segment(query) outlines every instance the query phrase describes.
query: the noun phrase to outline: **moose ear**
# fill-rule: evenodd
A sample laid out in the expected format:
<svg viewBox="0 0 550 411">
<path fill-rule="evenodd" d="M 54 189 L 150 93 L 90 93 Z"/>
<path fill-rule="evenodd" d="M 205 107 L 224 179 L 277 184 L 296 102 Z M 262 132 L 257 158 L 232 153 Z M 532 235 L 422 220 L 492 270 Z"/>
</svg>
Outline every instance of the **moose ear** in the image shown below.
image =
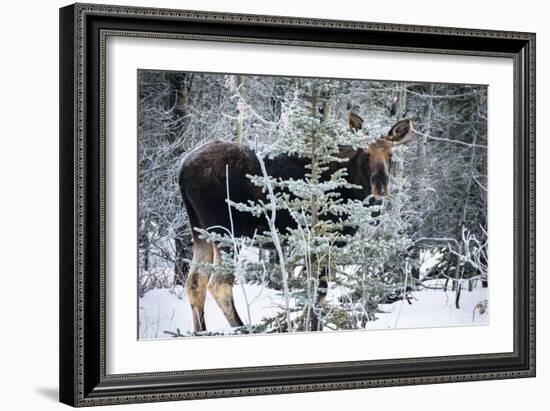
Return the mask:
<svg viewBox="0 0 550 411">
<path fill-rule="evenodd" d="M 351 131 L 354 131 L 362 129 L 363 123 L 364 120 L 356 113 L 350 110 L 349 115 L 349 127 Z"/>
<path fill-rule="evenodd" d="M 394 142 L 395 145 L 407 143 L 414 139 L 415 135 L 412 129 L 412 123 L 409 119 L 405 119 L 396 123 L 390 130 L 386 138 L 388 140 Z"/>
</svg>

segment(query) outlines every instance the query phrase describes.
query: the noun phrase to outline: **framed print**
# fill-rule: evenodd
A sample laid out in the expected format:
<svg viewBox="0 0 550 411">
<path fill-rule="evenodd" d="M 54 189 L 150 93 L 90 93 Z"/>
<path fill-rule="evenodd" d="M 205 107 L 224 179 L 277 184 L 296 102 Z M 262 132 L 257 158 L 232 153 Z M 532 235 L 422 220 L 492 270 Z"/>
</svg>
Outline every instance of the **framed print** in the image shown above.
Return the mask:
<svg viewBox="0 0 550 411">
<path fill-rule="evenodd" d="M 81 406 L 528 377 L 535 375 L 535 34 L 527 33 L 98 5 L 76 4 L 60 9 L 60 181 L 61 227 L 60 308 L 60 401 Z"/>
</svg>

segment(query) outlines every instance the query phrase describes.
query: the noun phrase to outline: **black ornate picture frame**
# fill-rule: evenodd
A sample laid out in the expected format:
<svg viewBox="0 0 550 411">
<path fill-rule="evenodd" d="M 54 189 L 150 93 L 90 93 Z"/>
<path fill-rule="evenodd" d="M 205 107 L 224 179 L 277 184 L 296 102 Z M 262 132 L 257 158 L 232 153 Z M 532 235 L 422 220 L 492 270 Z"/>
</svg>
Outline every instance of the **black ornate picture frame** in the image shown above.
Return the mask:
<svg viewBox="0 0 550 411">
<path fill-rule="evenodd" d="M 60 10 L 60 296 L 60 401 L 73 406 L 84 406 L 315 391 L 529 377 L 535 377 L 535 34 L 531 33 L 312 19 L 83 4 L 74 4 Z M 105 212 L 105 138 L 106 39 L 110 36 L 207 41 L 386 51 L 505 58 L 513 60 L 514 80 L 514 174 L 514 240 L 514 336 L 513 352 L 388 360 L 384 359 L 236 368 L 226 368 L 129 374 L 107 374 L 105 365 L 106 349 L 106 313 L 105 294 L 106 258 L 105 234 L 109 227 L 109 219 Z"/>
</svg>

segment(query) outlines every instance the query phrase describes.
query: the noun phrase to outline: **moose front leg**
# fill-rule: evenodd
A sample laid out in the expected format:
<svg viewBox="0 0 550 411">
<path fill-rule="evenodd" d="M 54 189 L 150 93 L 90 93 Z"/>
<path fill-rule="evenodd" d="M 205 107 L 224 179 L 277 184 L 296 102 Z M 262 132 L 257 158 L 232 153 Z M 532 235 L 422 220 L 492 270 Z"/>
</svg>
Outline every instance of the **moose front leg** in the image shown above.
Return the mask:
<svg viewBox="0 0 550 411">
<path fill-rule="evenodd" d="M 234 275 L 225 275 L 220 272 L 213 272 L 208 283 L 208 290 L 215 300 L 232 328 L 244 325 L 237 311 L 234 302 L 233 293 Z M 216 245 L 213 245 L 213 259 L 215 265 L 221 266 L 222 262 L 221 256 L 219 250 Z"/>
<path fill-rule="evenodd" d="M 196 332 L 206 331 L 206 327 L 204 319 L 204 307 L 208 281 L 210 273 L 208 268 L 200 264 L 203 263 L 212 263 L 213 256 L 212 249 L 212 245 L 201 239 L 194 239 L 193 246 L 193 260 L 191 268 L 186 281 L 186 287 L 188 296 L 192 311 L 194 330 Z"/>
</svg>

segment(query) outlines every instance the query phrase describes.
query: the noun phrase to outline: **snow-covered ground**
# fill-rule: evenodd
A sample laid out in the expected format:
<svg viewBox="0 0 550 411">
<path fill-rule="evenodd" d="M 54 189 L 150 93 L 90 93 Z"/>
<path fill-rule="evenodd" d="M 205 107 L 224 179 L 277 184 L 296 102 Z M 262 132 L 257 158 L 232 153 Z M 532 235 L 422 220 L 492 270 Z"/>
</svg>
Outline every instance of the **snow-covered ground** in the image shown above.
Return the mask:
<svg viewBox="0 0 550 411">
<path fill-rule="evenodd" d="M 185 335 L 193 332 L 192 313 L 186 292 L 184 287 L 178 286 L 173 289 L 157 289 L 149 291 L 140 299 L 139 308 L 139 330 L 140 338 L 166 338 L 171 336 L 167 331 L 171 332 Z M 245 324 L 256 324 L 261 322 L 262 318 L 272 315 L 278 304 L 282 303 L 280 293 L 269 288 L 248 284 L 243 287 L 236 285 L 233 290 L 236 307 L 242 319 Z M 211 295 L 207 293 L 205 308 L 205 322 L 209 332 L 229 334 L 233 331 L 226 320 L 221 310 Z M 247 316 L 250 311 L 250 318 Z M 247 300 L 249 309 L 247 310 Z"/>
<path fill-rule="evenodd" d="M 456 309 L 454 303 L 455 292 L 429 289 L 412 292 L 411 304 L 402 300 L 389 304 L 380 304 L 381 313 L 377 314 L 378 319 L 367 323 L 366 329 L 371 330 L 394 328 L 407 328 L 453 326 L 484 325 L 488 324 L 488 310 L 482 315 L 475 309 L 476 305 L 487 298 L 487 288 L 476 287 L 472 292 L 463 289 L 460 300 L 460 309 Z M 173 289 L 156 289 L 148 292 L 139 300 L 139 334 L 141 339 L 171 338 L 173 334 L 189 335 L 193 330 L 192 315 L 185 288 L 179 286 Z M 247 284 L 243 286 L 235 285 L 234 290 L 235 303 L 244 323 L 259 324 L 264 317 L 272 316 L 277 307 L 282 307 L 282 298 L 279 292 L 262 286 Z M 207 293 L 205 312 L 205 322 L 209 332 L 231 334 L 232 330 L 213 298 Z M 329 286 L 329 300 L 338 290 Z"/>
<path fill-rule="evenodd" d="M 452 326 L 487 325 L 489 320 L 488 315 L 488 310 L 481 314 L 475 308 L 478 303 L 487 299 L 487 288 L 479 287 L 470 292 L 462 290 L 459 302 L 460 309 L 455 308 L 455 293 L 450 291 L 445 292 L 441 290 L 425 290 L 412 292 L 411 305 L 407 302 L 399 301 L 392 304 L 380 304 L 379 308 L 384 312 L 377 314 L 377 320 L 366 324 L 366 329 L 370 330 L 394 328 L 418 328 Z"/>
</svg>

